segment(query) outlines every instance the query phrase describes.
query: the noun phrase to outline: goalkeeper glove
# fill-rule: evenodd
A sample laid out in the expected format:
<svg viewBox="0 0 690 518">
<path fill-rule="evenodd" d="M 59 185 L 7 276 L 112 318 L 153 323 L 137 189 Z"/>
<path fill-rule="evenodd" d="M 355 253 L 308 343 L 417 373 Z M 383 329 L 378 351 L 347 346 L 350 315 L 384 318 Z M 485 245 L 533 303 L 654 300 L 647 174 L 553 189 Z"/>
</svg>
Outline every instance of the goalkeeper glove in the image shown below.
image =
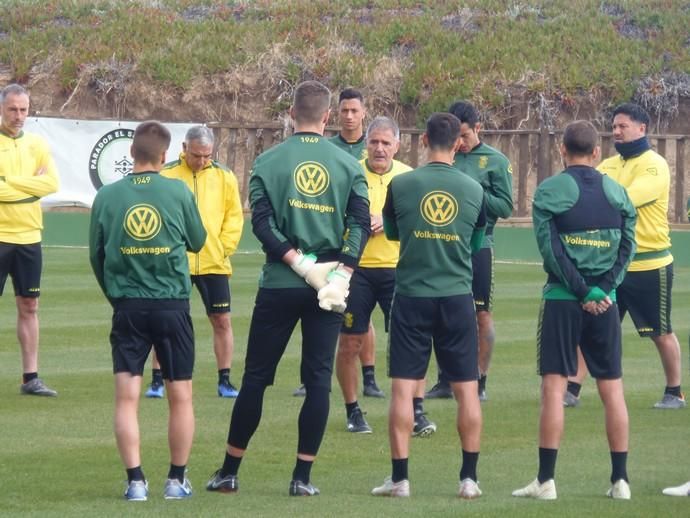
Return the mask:
<svg viewBox="0 0 690 518">
<path fill-rule="evenodd" d="M 305 281 L 317 291 L 327 284 L 327 277 L 330 272 L 335 269 L 338 263 L 334 261 L 333 262 L 319 263 L 316 262 L 317 258 L 314 254 L 303 254 L 298 250 L 298 257 L 290 266 L 299 276 L 305 279 Z"/>
<path fill-rule="evenodd" d="M 351 274 L 340 265 L 328 274 L 327 279 L 327 284 L 318 291 L 318 295 L 319 305 L 322 309 L 339 313 L 344 313 L 346 306 L 346 299 L 349 294 L 349 286 Z"/>
<path fill-rule="evenodd" d="M 599 302 L 603 300 L 607 297 L 606 293 L 598 287 L 594 286 L 596 287 L 591 288 L 585 297 L 583 302 L 585 303 L 593 301 L 595 302 Z"/>
</svg>

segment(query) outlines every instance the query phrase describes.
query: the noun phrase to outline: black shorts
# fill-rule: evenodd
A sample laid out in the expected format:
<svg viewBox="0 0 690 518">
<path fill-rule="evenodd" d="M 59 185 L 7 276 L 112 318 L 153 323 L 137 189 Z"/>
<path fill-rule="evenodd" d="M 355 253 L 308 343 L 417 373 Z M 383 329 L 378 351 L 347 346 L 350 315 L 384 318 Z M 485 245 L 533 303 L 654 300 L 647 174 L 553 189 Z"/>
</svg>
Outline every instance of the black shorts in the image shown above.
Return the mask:
<svg viewBox="0 0 690 518">
<path fill-rule="evenodd" d="M 191 275 L 191 282 L 196 286 L 199 292 L 206 309 L 206 314 L 219 313 L 226 313 L 231 311 L 231 294 L 227 275 L 221 274 L 206 274 L 202 275 Z"/>
<path fill-rule="evenodd" d="M 652 337 L 661 336 L 672 332 L 671 319 L 671 295 L 673 280 L 673 263 L 658 269 L 647 271 L 628 271 L 621 284 L 616 290 L 617 300 L 621 321 L 627 312 L 629 312 L 639 335 L 643 337 Z"/>
<path fill-rule="evenodd" d="M 621 358 L 622 354 L 621 341 L 621 329 L 618 310 L 615 304 L 604 313 L 596 316 L 584 311 L 579 302 L 566 300 L 543 300 L 540 309 L 537 337 L 537 366 L 539 375 L 554 374 L 565 376 L 574 376 L 577 371 L 577 346 L 579 345 L 591 376 L 596 379 L 619 379 L 622 375 Z"/>
<path fill-rule="evenodd" d="M 493 248 L 489 247 L 480 249 L 478 252 L 472 255 L 472 265 L 473 271 L 472 288 L 476 311 L 484 311 L 491 312 L 493 305 L 493 301 L 494 279 L 493 275 L 494 269 L 494 257 Z"/>
<path fill-rule="evenodd" d="M 42 252 L 41 243 L 25 244 L 0 243 L 0 295 L 2 295 L 8 274 L 12 279 L 15 296 L 35 298 L 40 297 L 40 281 L 42 266 Z"/>
<path fill-rule="evenodd" d="M 357 268 L 354 273 L 350 282 L 349 294 L 341 332 L 345 334 L 363 334 L 367 332 L 373 310 L 378 302 L 383 312 L 386 332 L 388 332 L 389 325 L 390 309 L 395 286 L 395 268 Z"/>
<path fill-rule="evenodd" d="M 301 352 L 300 379 L 308 387 L 326 387 L 330 390 L 335 350 L 343 318 L 342 314 L 323 310 L 319 307 L 316 290 L 309 288 L 260 288 L 257 293 L 250 326 L 246 356 L 243 383 L 263 387 L 273 384 L 277 367 L 296 325 L 300 321 L 302 339 Z"/>
<path fill-rule="evenodd" d="M 186 309 L 179 309 L 179 303 L 166 310 L 163 305 L 157 305 L 152 309 L 131 308 L 125 309 L 119 308 L 114 311 L 110 337 L 114 373 L 128 372 L 136 376 L 143 375 L 145 363 L 153 345 L 164 379 L 171 380 L 191 380 L 193 371 L 195 353 L 193 327 L 188 305 Z"/>
<path fill-rule="evenodd" d="M 423 297 L 409 297 L 395 294 L 391 311 L 391 324 L 388 349 L 388 368 L 390 377 L 419 380 L 425 377 L 433 345 L 439 367 L 450 382 L 474 381 L 478 379 L 478 343 L 476 314 L 472 296 L 468 295 L 429 298 Z"/>
</svg>

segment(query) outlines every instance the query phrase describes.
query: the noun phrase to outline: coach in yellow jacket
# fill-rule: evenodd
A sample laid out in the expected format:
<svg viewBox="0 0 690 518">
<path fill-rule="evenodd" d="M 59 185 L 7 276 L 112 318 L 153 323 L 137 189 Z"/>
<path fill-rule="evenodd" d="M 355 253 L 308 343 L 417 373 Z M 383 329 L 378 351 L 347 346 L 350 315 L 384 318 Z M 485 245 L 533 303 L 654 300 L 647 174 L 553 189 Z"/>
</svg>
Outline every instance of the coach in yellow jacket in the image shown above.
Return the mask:
<svg viewBox="0 0 690 518">
<path fill-rule="evenodd" d="M 673 277 L 673 258 L 670 251 L 671 246 L 668 218 L 670 175 L 667 161 L 651 149 L 646 133 L 649 123 L 649 117 L 645 110 L 633 103 L 625 103 L 615 109 L 613 115 L 613 137 L 618 154 L 603 161 L 598 167 L 600 171 L 620 183 L 626 190 L 637 211 L 635 235 L 637 250 L 623 282 L 617 290 L 618 307 L 622 317 L 629 312 L 640 336 L 651 338 L 658 350 L 666 377 L 666 388 L 662 399 L 654 405 L 655 408 L 670 409 L 686 407 L 685 399 L 681 391 L 681 357 L 679 343 L 671 325 L 671 293 Z"/>
<path fill-rule="evenodd" d="M 244 221 L 237 180 L 233 172 L 212 159 L 214 136 L 212 130 L 203 126 L 195 126 L 188 130 L 179 159 L 165 165 L 161 172 L 163 176 L 182 180 L 193 193 L 205 228 L 208 235 L 204 246 L 199 253 L 188 253 L 191 278 L 199 291 L 213 329 L 213 341 L 218 371 L 218 396 L 236 398 L 238 391 L 229 380 L 234 344 L 230 315 L 231 298 L 228 280 L 232 273 L 230 257 L 236 250 L 241 236 Z M 163 397 L 163 386 L 158 365 L 154 364 L 153 382 L 146 393 L 147 397 Z"/>
<path fill-rule="evenodd" d="M 12 84 L 5 87 L 0 94 L 0 292 L 1 295 L 8 275 L 12 278 L 18 315 L 17 322 L 17 334 L 22 351 L 23 377 L 20 392 L 27 395 L 56 396 L 57 392 L 46 386 L 38 375 L 38 350 L 39 336 L 38 303 L 42 262 L 41 239 L 42 221 L 41 198 L 58 190 L 58 174 L 48 146 L 43 137 L 23 132 L 23 126 L 27 117 L 30 103 L 28 92 L 19 84 Z"/>
</svg>

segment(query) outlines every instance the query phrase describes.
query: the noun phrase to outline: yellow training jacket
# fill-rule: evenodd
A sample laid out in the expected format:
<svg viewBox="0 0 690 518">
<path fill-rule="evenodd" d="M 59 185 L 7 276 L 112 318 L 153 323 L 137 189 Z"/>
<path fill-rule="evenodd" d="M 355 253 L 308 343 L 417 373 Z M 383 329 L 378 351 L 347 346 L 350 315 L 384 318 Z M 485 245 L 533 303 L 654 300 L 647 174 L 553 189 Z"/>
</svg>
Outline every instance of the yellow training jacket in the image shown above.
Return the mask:
<svg viewBox="0 0 690 518">
<path fill-rule="evenodd" d="M 183 180 L 193 193 L 207 234 L 206 242 L 199 253 L 188 253 L 191 275 L 216 274 L 231 275 L 232 269 L 229 258 L 236 250 L 241 236 L 244 221 L 237 180 L 233 172 L 214 161 L 197 173 L 193 173 L 185 161 L 185 154 L 181 153 L 178 160 L 166 164 L 161 172 L 163 176 Z"/>
<path fill-rule="evenodd" d="M 674 262 L 669 250 L 671 246 L 668 217 L 670 174 L 667 162 L 664 158 L 652 150 L 648 150 L 640 155 L 625 161 L 620 154 L 604 160 L 597 169 L 612 178 L 624 187 L 637 211 L 637 220 L 635 232 L 637 250 L 628 271 L 647 271 L 660 268 Z"/>
<path fill-rule="evenodd" d="M 47 143 L 41 136 L 21 131 L 15 138 L 0 131 L 0 242 L 19 244 L 29 244 L 41 242 L 42 212 L 39 199 L 57 191 L 59 186 L 58 173 Z"/>
<path fill-rule="evenodd" d="M 399 255 L 399 242 L 388 240 L 383 232 L 370 235 L 358 265 L 365 268 L 395 268 L 397 264 Z M 393 159 L 390 170 L 383 174 L 378 174 L 372 171 L 368 166 L 366 159 L 360 161 L 365 172 L 368 185 L 368 192 L 370 204 L 370 213 L 381 217 L 388 187 L 393 177 L 411 170 L 408 165 Z"/>
</svg>

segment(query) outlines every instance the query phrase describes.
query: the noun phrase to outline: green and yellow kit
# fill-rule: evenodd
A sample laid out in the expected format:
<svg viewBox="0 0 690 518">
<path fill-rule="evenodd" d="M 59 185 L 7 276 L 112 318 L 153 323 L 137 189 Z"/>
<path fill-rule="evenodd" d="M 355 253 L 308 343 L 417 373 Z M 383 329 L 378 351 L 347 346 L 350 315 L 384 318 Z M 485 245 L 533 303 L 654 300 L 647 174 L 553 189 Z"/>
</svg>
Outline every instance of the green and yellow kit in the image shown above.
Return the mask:
<svg viewBox="0 0 690 518">
<path fill-rule="evenodd" d="M 513 208 L 512 183 L 512 167 L 507 157 L 498 150 L 481 142 L 468 153 L 459 153 L 455 154 L 454 166 L 461 171 L 480 183 L 484 191 L 484 195 L 486 210 L 487 223 L 484 241 L 482 248 L 493 246 L 493 231 L 498 218 L 507 218 L 511 215 Z"/>
<path fill-rule="evenodd" d="M 95 198 L 92 208 L 90 227 L 90 261 L 99 284 L 105 294 L 114 304 L 121 299 L 189 299 L 191 287 L 187 251 L 199 251 L 205 243 L 206 233 L 191 191 L 180 181 L 162 177 L 157 172 L 144 172 L 129 175 L 100 189 Z"/>
<path fill-rule="evenodd" d="M 431 162 L 425 166 L 398 176 L 391 181 L 383 211 L 384 227 L 387 238 L 400 240 L 400 256 L 396 272 L 396 293 L 412 297 L 441 297 L 470 294 L 472 290 L 472 251 L 480 248 L 486 223 L 483 192 L 481 186 L 467 175 L 459 175 L 454 166 L 439 162 Z"/>
<path fill-rule="evenodd" d="M 348 142 L 344 140 L 340 134 L 331 137 L 327 140 L 358 160 L 362 160 L 367 158 L 367 153 L 365 136 L 363 134 L 356 142 Z"/>
<path fill-rule="evenodd" d="M 267 254 L 260 281 L 260 288 L 286 288 L 307 287 L 307 283 L 282 261 L 282 257 L 292 248 L 316 255 L 319 261 L 339 261 L 352 268 L 356 268 L 370 232 L 369 205 L 366 180 L 359 162 L 348 154 L 336 148 L 324 137 L 316 133 L 298 132 L 260 155 L 253 165 L 249 187 L 249 196 L 252 212 L 252 228 Z"/>
<path fill-rule="evenodd" d="M 582 301 L 592 287 L 599 287 L 615 301 L 615 288 L 621 283 L 635 251 L 634 231 L 636 216 L 634 207 L 624 188 L 610 178 L 587 166 L 571 166 L 561 173 L 543 181 L 535 191 L 532 215 L 535 235 L 548 277 L 543 299 L 572 300 Z"/>
</svg>

